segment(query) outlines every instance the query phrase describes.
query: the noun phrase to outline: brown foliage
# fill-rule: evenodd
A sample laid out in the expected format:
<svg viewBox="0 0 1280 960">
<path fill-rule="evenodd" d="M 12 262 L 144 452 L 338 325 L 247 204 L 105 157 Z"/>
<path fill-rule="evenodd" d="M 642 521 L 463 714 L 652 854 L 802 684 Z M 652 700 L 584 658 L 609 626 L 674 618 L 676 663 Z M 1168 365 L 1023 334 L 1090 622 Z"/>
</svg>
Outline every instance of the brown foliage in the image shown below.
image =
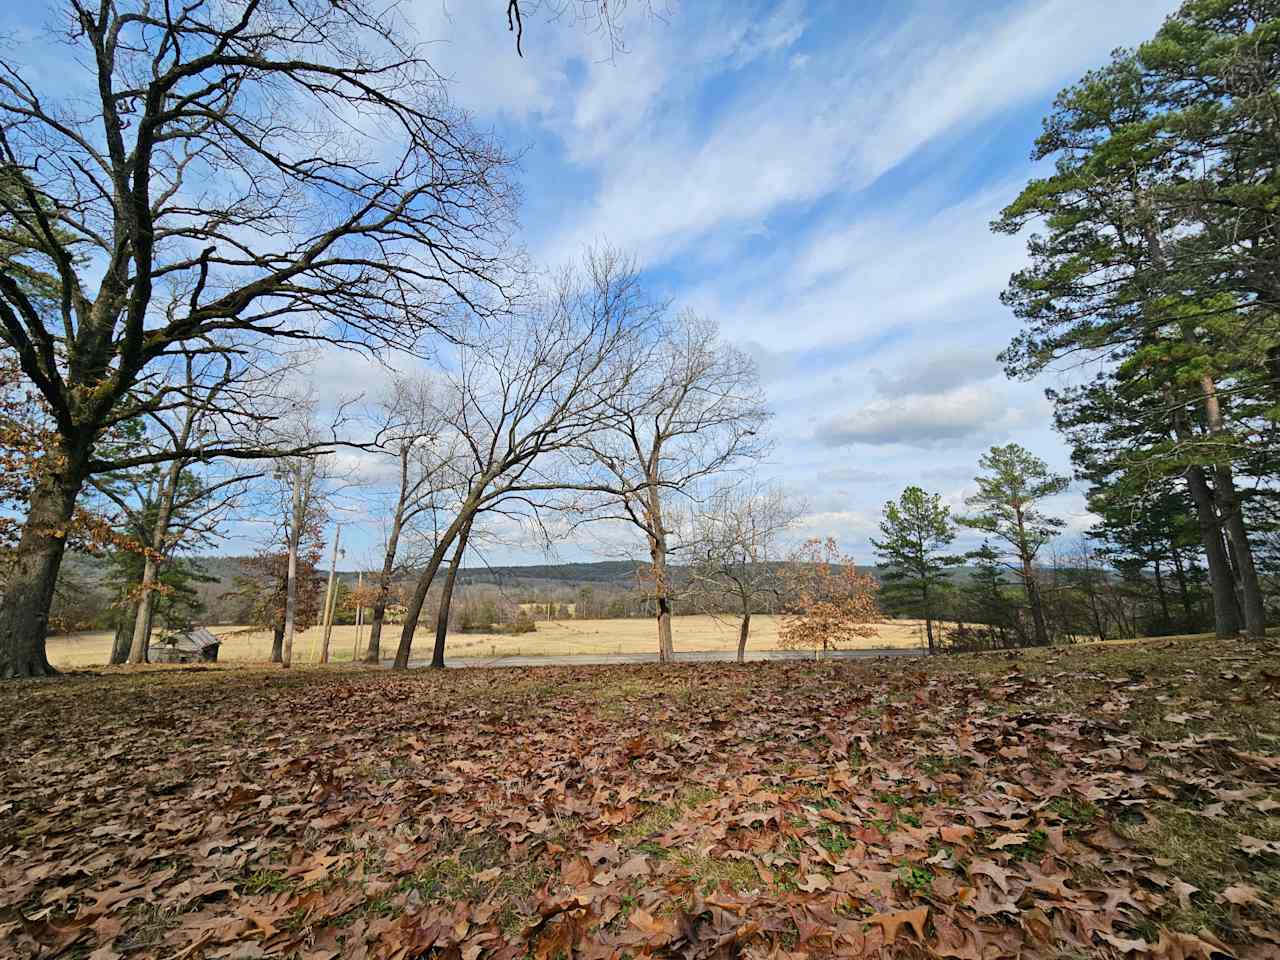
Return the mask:
<svg viewBox="0 0 1280 960">
<path fill-rule="evenodd" d="M 883 618 L 875 599 L 877 584 L 874 578 L 859 573 L 853 559 L 841 553 L 836 540 L 814 538 L 805 542 L 791 555 L 782 572 L 785 607 L 778 637 L 779 646 L 788 649 L 808 648 L 825 650 L 878 635 L 874 624 Z"/>
<path fill-rule="evenodd" d="M 248 572 L 237 580 L 234 594 L 247 604 L 247 626 L 268 630 L 276 629 L 284 625 L 288 567 L 288 552 L 282 549 L 249 557 L 243 562 Z M 297 630 L 306 630 L 320 622 L 324 587 L 327 575 L 320 569 L 324 542 L 318 522 L 311 522 L 305 528 L 300 542 L 297 566 L 298 585 L 295 621 Z"/>
<path fill-rule="evenodd" d="M 55 430 L 42 399 L 25 381 L 12 357 L 0 356 L 0 511 L 0 557 L 16 546 L 21 530 L 22 522 L 32 490 L 41 477 L 46 476 L 60 467 Z M 143 545 L 113 529 L 111 518 L 81 506 L 76 511 L 69 524 L 59 532 L 73 548 L 92 551 L 113 547 L 144 552 Z"/>
</svg>

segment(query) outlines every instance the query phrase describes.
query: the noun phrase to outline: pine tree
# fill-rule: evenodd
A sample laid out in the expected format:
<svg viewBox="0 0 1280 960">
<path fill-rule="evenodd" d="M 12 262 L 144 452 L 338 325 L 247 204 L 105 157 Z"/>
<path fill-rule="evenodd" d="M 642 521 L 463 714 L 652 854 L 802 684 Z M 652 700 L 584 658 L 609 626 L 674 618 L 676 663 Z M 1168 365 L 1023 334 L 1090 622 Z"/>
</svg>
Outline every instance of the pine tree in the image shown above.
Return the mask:
<svg viewBox="0 0 1280 960">
<path fill-rule="evenodd" d="M 1177 474 L 1195 503 L 1215 593 L 1218 633 L 1232 633 L 1226 586 L 1234 575 L 1246 628 L 1254 637 L 1263 634 L 1265 615 L 1248 531 L 1249 498 L 1236 477 L 1257 464 L 1257 448 L 1275 436 L 1276 368 L 1267 362 L 1280 336 L 1280 180 L 1274 175 L 1280 122 L 1273 108 L 1280 72 L 1280 21 L 1274 4 L 1257 0 L 1195 0 L 1184 4 L 1148 45 L 1115 54 L 1111 63 L 1061 93 L 1032 156 L 1056 161 L 1053 174 L 1030 182 L 992 227 L 1013 234 L 1032 222 L 1042 223 L 1045 231 L 1028 239 L 1031 264 L 1013 276 L 1003 298 L 1025 322 L 1024 330 L 1003 356 L 1010 374 L 1031 376 L 1059 361 L 1097 360 L 1106 379 L 1141 386 L 1150 428 L 1167 432 L 1168 438 L 1143 449 L 1154 480 Z M 1226 551 L 1214 548 L 1225 532 Z"/>
<path fill-rule="evenodd" d="M 988 473 L 974 477 L 979 491 L 966 499 L 966 505 L 975 512 L 957 519 L 959 523 L 1000 539 L 1006 543 L 1014 559 L 1009 566 L 1018 575 L 1025 591 L 1032 618 L 1034 644 L 1048 646 L 1049 635 L 1035 567 L 1037 554 L 1060 530 L 1064 523 L 1061 519 L 1043 513 L 1037 505 L 1040 501 L 1063 492 L 1070 482 L 1067 477 L 1053 474 L 1044 462 L 1016 443 L 993 448 L 980 459 L 980 468 Z"/>
<path fill-rule="evenodd" d="M 884 540 L 870 539 L 880 564 L 886 568 L 882 574 L 881 601 L 891 612 L 911 613 L 925 620 L 928 647 L 931 652 L 936 650 L 933 622 L 939 596 L 947 587 L 949 569 L 962 562 L 962 557 L 941 554 L 956 538 L 956 530 L 950 515 L 950 508 L 943 503 L 940 494 L 930 494 L 916 486 L 908 486 L 897 501 L 886 501 L 880 526 Z"/>
</svg>

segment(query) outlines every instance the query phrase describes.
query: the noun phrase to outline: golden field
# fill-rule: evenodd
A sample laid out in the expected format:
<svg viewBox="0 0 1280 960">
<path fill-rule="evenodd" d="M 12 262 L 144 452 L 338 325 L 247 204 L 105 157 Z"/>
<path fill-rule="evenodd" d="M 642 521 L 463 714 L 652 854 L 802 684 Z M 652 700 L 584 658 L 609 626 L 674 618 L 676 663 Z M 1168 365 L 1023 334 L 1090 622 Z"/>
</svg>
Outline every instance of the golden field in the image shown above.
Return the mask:
<svg viewBox="0 0 1280 960">
<path fill-rule="evenodd" d="M 538 621 L 537 632 L 519 635 L 479 634 L 451 634 L 447 647 L 450 657 L 486 658 L 528 655 L 619 654 L 649 653 L 656 649 L 656 629 L 653 619 Z M 731 651 L 737 648 L 737 621 L 700 615 L 676 617 L 672 623 L 676 651 Z M 106 664 L 109 657 L 113 635 L 105 631 L 49 637 L 48 658 L 55 667 L 66 669 Z M 219 661 L 264 661 L 270 657 L 271 634 L 233 626 L 211 626 L 210 630 L 222 640 Z M 879 625 L 879 636 L 862 641 L 861 647 L 919 647 L 923 645 L 923 622 L 900 619 Z M 778 617 L 759 615 L 753 617 L 749 649 L 777 650 Z M 316 662 L 323 629 L 314 628 L 297 634 L 293 660 L 300 663 Z M 334 626 L 330 659 L 350 662 L 356 638 L 355 626 Z M 421 627 L 415 636 L 414 659 L 429 657 L 435 633 Z M 384 626 L 382 642 L 384 656 L 393 653 L 401 635 L 399 625 Z M 361 628 L 361 650 L 368 637 L 368 626 Z"/>
</svg>

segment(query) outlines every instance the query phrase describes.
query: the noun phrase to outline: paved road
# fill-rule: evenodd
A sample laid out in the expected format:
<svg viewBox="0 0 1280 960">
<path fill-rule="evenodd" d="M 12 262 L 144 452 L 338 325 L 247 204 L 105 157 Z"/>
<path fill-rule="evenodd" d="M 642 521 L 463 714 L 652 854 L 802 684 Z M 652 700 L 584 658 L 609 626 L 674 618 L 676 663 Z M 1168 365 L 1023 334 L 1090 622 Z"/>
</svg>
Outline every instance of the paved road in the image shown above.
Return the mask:
<svg viewBox="0 0 1280 960">
<path fill-rule="evenodd" d="M 497 667 L 624 664 L 655 663 L 658 657 L 655 653 L 639 654 L 595 654 L 532 656 L 525 655 L 494 658 L 468 658 L 446 657 L 446 667 Z M 822 656 L 827 659 L 860 659 L 880 657 L 916 657 L 924 655 L 924 650 L 917 648 L 876 648 L 872 649 L 829 651 Z M 734 651 L 680 651 L 675 654 L 676 662 L 732 662 L 735 658 Z M 813 654 L 799 651 L 748 651 L 745 658 L 750 661 L 799 660 L 812 660 Z M 429 659 L 410 660 L 410 667 L 426 667 L 429 663 Z"/>
</svg>

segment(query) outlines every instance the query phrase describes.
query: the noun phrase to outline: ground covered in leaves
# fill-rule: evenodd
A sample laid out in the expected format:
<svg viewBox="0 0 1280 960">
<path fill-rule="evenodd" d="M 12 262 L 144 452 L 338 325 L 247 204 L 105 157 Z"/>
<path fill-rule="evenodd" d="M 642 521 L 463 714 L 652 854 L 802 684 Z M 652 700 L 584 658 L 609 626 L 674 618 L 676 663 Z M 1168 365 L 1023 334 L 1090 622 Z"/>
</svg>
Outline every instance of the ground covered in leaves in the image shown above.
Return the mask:
<svg viewBox="0 0 1280 960">
<path fill-rule="evenodd" d="M 4 761 L 0 766 L 0 956 L 177 957 L 810 957 L 875 955 L 959 957 L 1280 957 L 1280 654 L 1241 643 L 1181 642 L 922 661 L 720 664 L 394 673 L 339 670 L 175 670 L 0 685 Z"/>
</svg>

